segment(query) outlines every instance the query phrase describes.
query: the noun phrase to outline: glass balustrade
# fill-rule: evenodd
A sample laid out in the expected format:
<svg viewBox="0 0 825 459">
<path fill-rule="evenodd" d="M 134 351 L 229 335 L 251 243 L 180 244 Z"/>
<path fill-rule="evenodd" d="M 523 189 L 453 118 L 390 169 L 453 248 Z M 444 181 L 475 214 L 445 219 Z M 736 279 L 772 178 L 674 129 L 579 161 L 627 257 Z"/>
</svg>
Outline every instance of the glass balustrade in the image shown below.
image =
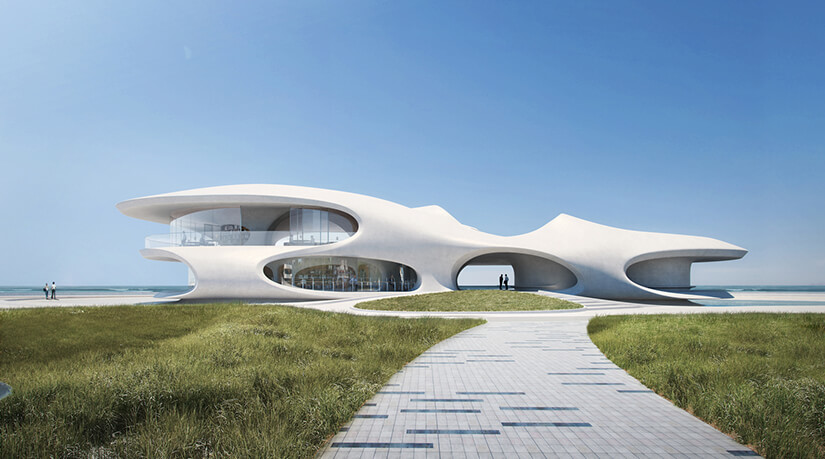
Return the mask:
<svg viewBox="0 0 825 459">
<path fill-rule="evenodd" d="M 303 238 L 290 231 L 211 231 L 207 232 L 178 232 L 146 236 L 145 243 L 145 248 L 181 247 L 198 246 L 305 246 L 329 244 L 345 240 L 355 234 L 354 232 L 328 232 L 322 240 L 311 235 L 307 238 Z"/>
</svg>

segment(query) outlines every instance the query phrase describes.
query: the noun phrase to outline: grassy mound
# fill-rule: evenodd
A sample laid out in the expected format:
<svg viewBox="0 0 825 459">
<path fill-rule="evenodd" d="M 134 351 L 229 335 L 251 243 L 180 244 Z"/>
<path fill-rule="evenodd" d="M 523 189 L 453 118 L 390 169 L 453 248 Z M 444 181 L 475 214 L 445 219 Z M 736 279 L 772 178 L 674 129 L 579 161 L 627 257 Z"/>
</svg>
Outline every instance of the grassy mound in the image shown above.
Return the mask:
<svg viewBox="0 0 825 459">
<path fill-rule="evenodd" d="M 589 323 L 588 330 L 594 343 L 613 361 L 650 388 L 745 444 L 751 445 L 765 457 L 825 457 L 825 314 L 748 314 L 723 314 L 596 317 Z"/>
<path fill-rule="evenodd" d="M 237 304 L 212 304 L 11 310 L 0 312 L 0 375 L 15 391 L 0 403 L 0 457 L 310 457 L 400 367 L 434 344 L 462 330 L 480 324 L 481 320 L 409 319 L 352 316 L 277 306 L 252 306 Z"/>
<path fill-rule="evenodd" d="M 522 292 L 495 290 L 466 290 L 460 291 L 416 295 L 390 298 L 360 303 L 355 306 L 359 308 L 374 310 L 412 311 L 527 311 L 544 310 L 573 309 L 583 307 L 576 303 L 536 294 Z"/>
</svg>

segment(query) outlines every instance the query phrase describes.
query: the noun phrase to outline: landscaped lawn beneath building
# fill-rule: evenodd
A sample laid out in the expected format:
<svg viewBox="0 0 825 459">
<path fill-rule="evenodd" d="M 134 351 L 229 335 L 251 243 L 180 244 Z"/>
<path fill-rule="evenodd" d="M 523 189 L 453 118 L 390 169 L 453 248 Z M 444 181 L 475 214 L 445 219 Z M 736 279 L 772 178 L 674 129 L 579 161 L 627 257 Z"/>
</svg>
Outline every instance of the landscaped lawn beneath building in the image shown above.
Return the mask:
<svg viewBox="0 0 825 459">
<path fill-rule="evenodd" d="M 415 295 L 396 297 L 359 303 L 355 307 L 372 310 L 468 312 L 475 311 L 524 311 L 569 309 L 582 308 L 580 304 L 551 297 L 524 292 L 493 290 L 463 290 L 459 291 Z"/>
<path fill-rule="evenodd" d="M 779 314 L 743 313 L 739 314 L 641 315 L 596 317 L 588 325 L 589 336 L 608 358 L 653 390 L 743 443 L 750 445 L 767 457 L 825 457 L 825 314 Z"/>
<path fill-rule="evenodd" d="M 0 311 L 0 379 L 13 387 L 14 394 L 0 401 L 0 457 L 311 457 L 397 370 L 431 346 L 455 333 L 479 324 L 481 320 L 411 319 L 354 316 L 277 306 L 254 306 L 238 304 L 206 304 L 75 308 L 55 308 Z"/>
</svg>

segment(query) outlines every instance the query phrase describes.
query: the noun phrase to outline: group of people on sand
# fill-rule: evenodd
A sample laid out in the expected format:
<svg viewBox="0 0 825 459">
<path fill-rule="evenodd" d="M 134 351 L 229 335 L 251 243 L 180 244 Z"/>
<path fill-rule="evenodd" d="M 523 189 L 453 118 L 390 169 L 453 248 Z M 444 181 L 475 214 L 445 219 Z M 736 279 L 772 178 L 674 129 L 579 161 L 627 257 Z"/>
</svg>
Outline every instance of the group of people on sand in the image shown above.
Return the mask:
<svg viewBox="0 0 825 459">
<path fill-rule="evenodd" d="M 509 281 L 509 276 L 506 274 L 501 274 L 499 278 L 499 289 L 502 290 L 509 290 L 509 285 L 508 287 Z"/>
<path fill-rule="evenodd" d="M 50 299 L 49 295 L 51 294 L 51 299 L 57 300 L 56 299 L 56 285 L 53 281 L 50 287 L 47 281 L 43 289 L 46 299 Z"/>
</svg>

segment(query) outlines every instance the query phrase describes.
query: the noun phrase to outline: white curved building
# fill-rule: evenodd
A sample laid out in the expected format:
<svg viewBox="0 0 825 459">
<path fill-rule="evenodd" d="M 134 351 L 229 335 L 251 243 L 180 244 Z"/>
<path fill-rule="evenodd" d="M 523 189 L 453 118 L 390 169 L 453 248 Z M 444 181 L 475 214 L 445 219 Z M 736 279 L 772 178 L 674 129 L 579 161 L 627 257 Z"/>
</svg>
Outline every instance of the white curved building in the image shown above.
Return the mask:
<svg viewBox="0 0 825 459">
<path fill-rule="evenodd" d="M 148 259 L 181 262 L 189 266 L 191 290 L 174 296 L 183 299 L 224 299 L 309 300 L 345 298 L 408 291 L 421 293 L 456 290 L 459 272 L 468 265 L 513 265 L 515 287 L 558 291 L 571 294 L 613 299 L 690 299 L 699 297 L 689 292 L 691 263 L 739 259 L 747 253 L 745 249 L 712 238 L 625 230 L 597 224 L 562 214 L 534 232 L 510 237 L 495 236 L 462 224 L 439 206 L 410 208 L 388 201 L 357 194 L 313 188 L 276 185 L 238 185 L 197 189 L 127 200 L 116 205 L 127 216 L 170 225 L 169 234 L 148 237 L 141 254 Z"/>
</svg>

